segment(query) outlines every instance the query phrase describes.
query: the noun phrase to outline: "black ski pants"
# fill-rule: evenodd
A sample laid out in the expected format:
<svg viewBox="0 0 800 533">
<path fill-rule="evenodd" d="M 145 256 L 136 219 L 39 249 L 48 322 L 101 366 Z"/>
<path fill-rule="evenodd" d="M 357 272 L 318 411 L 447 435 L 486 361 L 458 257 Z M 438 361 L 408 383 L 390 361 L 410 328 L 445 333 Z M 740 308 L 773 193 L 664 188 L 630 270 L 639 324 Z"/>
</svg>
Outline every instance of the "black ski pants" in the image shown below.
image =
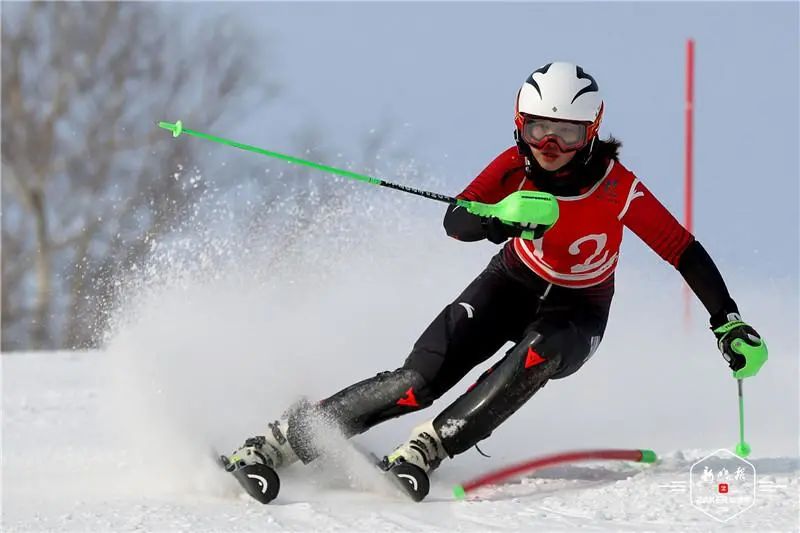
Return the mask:
<svg viewBox="0 0 800 533">
<path fill-rule="evenodd" d="M 595 351 L 604 333 L 613 292 L 613 277 L 599 285 L 585 289 L 572 289 L 551 285 L 529 271 L 508 246 L 490 260 L 489 264 L 454 301 L 447 305 L 420 336 L 402 367 L 379 374 L 350 386 L 315 405 L 313 411 L 333 418 L 348 436 L 360 433 L 383 421 L 427 407 L 455 385 L 471 370 L 491 357 L 509 341 L 515 344 L 465 392 L 434 419 L 434 427 L 441 438 L 445 449 L 451 456 L 465 451 L 487 436 L 551 379 L 563 378 L 577 371 Z M 303 462 L 309 462 L 316 454 L 303 436 L 307 411 L 300 409 L 290 419 L 288 437 Z"/>
</svg>

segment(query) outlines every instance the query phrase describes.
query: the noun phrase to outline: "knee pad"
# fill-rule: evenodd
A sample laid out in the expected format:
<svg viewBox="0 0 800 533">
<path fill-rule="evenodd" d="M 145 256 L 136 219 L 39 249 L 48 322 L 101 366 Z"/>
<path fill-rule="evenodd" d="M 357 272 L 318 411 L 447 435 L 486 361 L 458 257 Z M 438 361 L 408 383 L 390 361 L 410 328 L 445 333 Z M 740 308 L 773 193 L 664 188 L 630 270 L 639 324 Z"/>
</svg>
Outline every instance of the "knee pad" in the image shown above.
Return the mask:
<svg viewBox="0 0 800 533">
<path fill-rule="evenodd" d="M 563 324 L 542 324 L 540 327 L 543 338 L 541 344 L 542 353 L 559 353 L 561 358 L 559 367 L 550 379 L 561 379 L 575 373 L 591 356 L 599 345 L 603 335 L 592 337 L 574 323 L 570 321 Z"/>
<path fill-rule="evenodd" d="M 545 350 L 544 336 L 537 332 L 532 332 L 506 354 L 493 370 L 434 419 L 434 427 L 441 438 L 444 448 L 451 456 L 465 451 L 487 436 L 498 426 L 516 411 L 557 372 L 561 363 L 561 354 L 557 351 L 552 353 Z"/>
</svg>

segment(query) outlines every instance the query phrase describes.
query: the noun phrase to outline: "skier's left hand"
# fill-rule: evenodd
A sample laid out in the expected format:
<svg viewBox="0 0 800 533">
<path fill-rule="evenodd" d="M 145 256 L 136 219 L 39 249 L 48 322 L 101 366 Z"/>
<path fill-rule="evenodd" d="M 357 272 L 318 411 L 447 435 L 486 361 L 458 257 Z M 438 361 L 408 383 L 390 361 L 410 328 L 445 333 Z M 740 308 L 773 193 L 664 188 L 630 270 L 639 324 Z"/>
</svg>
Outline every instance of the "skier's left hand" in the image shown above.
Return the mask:
<svg viewBox="0 0 800 533">
<path fill-rule="evenodd" d="M 755 376 L 768 358 L 768 350 L 765 342 L 753 328 L 741 320 L 737 319 L 728 322 L 712 330 L 717 338 L 719 348 L 730 367 L 734 371 L 733 376 L 738 379 Z"/>
</svg>

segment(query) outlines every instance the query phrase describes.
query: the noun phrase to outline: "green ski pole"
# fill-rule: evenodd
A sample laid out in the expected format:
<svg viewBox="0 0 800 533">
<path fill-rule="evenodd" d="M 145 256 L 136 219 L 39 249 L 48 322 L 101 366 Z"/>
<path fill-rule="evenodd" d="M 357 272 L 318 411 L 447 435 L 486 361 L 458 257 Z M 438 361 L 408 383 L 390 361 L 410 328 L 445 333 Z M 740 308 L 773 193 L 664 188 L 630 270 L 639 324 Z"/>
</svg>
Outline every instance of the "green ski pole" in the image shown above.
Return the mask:
<svg viewBox="0 0 800 533">
<path fill-rule="evenodd" d="M 317 163 L 292 156 L 249 145 L 232 140 L 185 128 L 180 120 L 175 123 L 158 122 L 158 126 L 171 132 L 175 138 L 185 134 L 262 155 L 282 160 L 289 163 L 302 165 L 370 184 L 389 188 L 430 199 L 462 207 L 473 214 L 484 217 L 495 217 L 506 223 L 519 225 L 526 228 L 522 233 L 522 238 L 533 239 L 533 226 L 552 226 L 557 221 L 559 213 L 557 200 L 551 194 L 535 191 L 517 191 L 496 204 L 488 204 L 460 199 L 432 192 L 409 187 L 366 175 Z"/>
<path fill-rule="evenodd" d="M 745 441 L 744 434 L 744 415 L 743 392 L 743 379 L 737 379 L 738 385 L 739 420 L 739 441 L 735 448 L 735 452 L 738 456 L 743 458 L 748 456 L 751 451 L 750 445 Z"/>
</svg>

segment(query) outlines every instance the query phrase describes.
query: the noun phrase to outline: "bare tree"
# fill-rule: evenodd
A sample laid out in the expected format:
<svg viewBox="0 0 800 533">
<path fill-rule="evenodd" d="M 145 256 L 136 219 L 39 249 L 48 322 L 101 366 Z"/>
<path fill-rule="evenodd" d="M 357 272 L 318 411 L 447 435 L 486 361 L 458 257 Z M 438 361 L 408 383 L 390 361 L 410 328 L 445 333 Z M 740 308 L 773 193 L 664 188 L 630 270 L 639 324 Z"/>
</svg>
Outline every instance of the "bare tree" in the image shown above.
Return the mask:
<svg viewBox="0 0 800 533">
<path fill-rule="evenodd" d="M 203 29 L 201 40 L 175 29 L 181 26 L 161 4 L 37 2 L 4 6 L 2 29 L 2 349 L 91 346 L 113 299 L 114 276 L 144 259 L 153 240 L 168 233 L 183 219 L 206 190 L 205 182 L 174 171 L 204 160 L 197 143 L 175 143 L 153 125 L 155 120 L 181 116 L 199 129 L 221 123 L 223 109 L 235 111 L 235 103 L 246 105 L 276 96 L 276 86 L 269 80 L 253 79 L 257 70 L 247 63 L 252 44 L 224 20 Z M 259 90 L 248 91 L 254 80 Z"/>
</svg>

